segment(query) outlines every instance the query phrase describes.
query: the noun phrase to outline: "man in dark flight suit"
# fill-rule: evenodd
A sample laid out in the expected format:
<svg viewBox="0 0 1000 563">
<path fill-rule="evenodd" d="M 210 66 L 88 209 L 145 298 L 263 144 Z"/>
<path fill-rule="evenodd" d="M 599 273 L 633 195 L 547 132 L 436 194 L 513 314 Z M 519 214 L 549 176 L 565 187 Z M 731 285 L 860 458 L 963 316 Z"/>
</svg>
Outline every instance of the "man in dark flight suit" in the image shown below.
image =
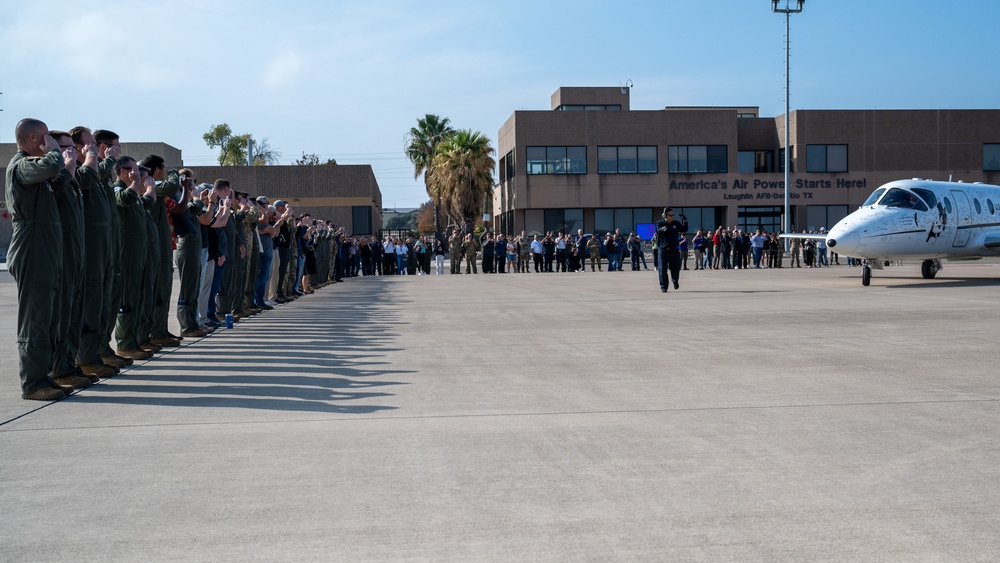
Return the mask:
<svg viewBox="0 0 1000 563">
<path fill-rule="evenodd" d="M 79 300 L 80 318 L 76 325 L 80 333 L 76 354 L 76 360 L 82 373 L 93 381 L 100 377 L 111 377 L 125 364 L 105 365 L 100 356 L 101 342 L 107 335 L 107 307 L 113 278 L 111 256 L 111 224 L 112 202 L 106 183 L 100 178 L 100 162 L 97 144 L 89 129 L 82 127 L 75 127 L 68 132 L 78 152 L 76 179 L 82 192 L 84 231 L 84 251 L 82 256 L 84 272 L 82 294 Z"/>
<path fill-rule="evenodd" d="M 83 202 L 79 179 L 91 185 L 96 179 L 96 146 L 88 145 L 82 148 L 88 154 L 86 162 L 89 166 L 78 167 L 77 150 L 69 134 L 61 131 L 50 131 L 50 135 L 58 142 L 64 154 L 73 156 L 73 161 L 68 171 L 74 175 L 62 190 L 56 193 L 56 202 L 62 226 L 63 239 L 62 272 L 61 285 L 55 318 L 59 328 L 57 349 L 51 377 L 58 383 L 84 389 L 100 379 L 96 376 L 86 376 L 77 367 L 76 358 L 80 342 L 81 329 L 85 256 Z"/>
<path fill-rule="evenodd" d="M 69 170 L 75 162 L 75 155 L 61 153 L 58 143 L 50 136 L 47 125 L 39 120 L 27 118 L 20 121 L 15 128 L 15 137 L 18 150 L 6 168 L 6 200 L 11 211 L 13 231 L 7 259 L 8 269 L 15 279 L 18 293 L 17 337 L 22 398 L 30 400 L 57 400 L 72 392 L 72 387 L 59 385 L 49 374 L 54 366 L 58 334 L 58 321 L 55 316 L 61 285 L 63 242 L 62 226 L 56 203 L 55 192 L 63 189 L 72 177 Z"/>
<path fill-rule="evenodd" d="M 148 359 L 149 353 L 139 349 L 139 331 L 143 276 L 148 254 L 148 241 L 146 212 L 143 207 L 143 199 L 149 199 L 150 191 L 146 190 L 144 195 L 140 195 L 144 190 L 141 184 L 141 174 L 134 159 L 122 156 L 116 163 L 114 169 L 118 177 L 115 187 L 115 199 L 122 226 L 122 242 L 121 265 L 123 283 L 120 305 L 116 320 L 115 332 L 117 355 L 136 360 Z"/>
<path fill-rule="evenodd" d="M 115 165 L 121 154 L 121 147 L 118 134 L 107 130 L 96 130 L 93 135 L 98 147 L 100 161 L 99 174 L 103 189 L 109 208 L 109 228 L 110 236 L 109 259 L 110 265 L 106 273 L 108 277 L 105 289 L 105 310 L 100 320 L 104 332 L 98 339 L 99 354 L 103 363 L 118 368 L 122 368 L 133 363 L 132 359 L 116 355 L 110 344 L 121 304 L 123 276 L 121 272 L 122 236 L 122 227 L 121 218 L 115 198 L 115 185 L 118 179 Z M 87 244 L 91 244 L 88 237 Z"/>
<path fill-rule="evenodd" d="M 662 292 L 667 293 L 669 283 L 672 277 L 674 289 L 679 289 L 679 274 L 681 266 L 681 261 L 679 247 L 681 235 L 687 232 L 688 226 L 686 216 L 680 215 L 682 222 L 675 221 L 672 208 L 664 208 L 662 218 L 656 225 L 656 233 L 658 244 L 658 250 L 660 254 L 659 267 L 659 281 Z"/>
<path fill-rule="evenodd" d="M 180 345 L 180 338 L 168 332 L 167 326 L 170 309 L 173 274 L 173 246 L 166 207 L 165 198 L 177 196 L 180 189 L 180 176 L 177 170 L 167 169 L 164 159 L 156 155 L 149 155 L 139 163 L 150 170 L 149 174 L 156 183 L 156 195 L 153 204 L 147 208 L 156 227 L 158 248 L 154 290 L 154 301 L 151 305 L 152 309 L 150 343 L 162 347 L 174 347 Z"/>
</svg>

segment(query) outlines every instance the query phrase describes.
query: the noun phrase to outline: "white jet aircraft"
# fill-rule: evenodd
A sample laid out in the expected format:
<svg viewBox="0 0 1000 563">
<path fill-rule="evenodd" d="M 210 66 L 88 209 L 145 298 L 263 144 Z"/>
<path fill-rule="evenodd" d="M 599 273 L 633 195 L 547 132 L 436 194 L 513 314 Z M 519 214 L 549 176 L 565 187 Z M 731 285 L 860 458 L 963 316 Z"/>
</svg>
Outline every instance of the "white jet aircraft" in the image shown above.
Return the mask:
<svg viewBox="0 0 1000 563">
<path fill-rule="evenodd" d="M 921 273 L 924 279 L 932 279 L 942 269 L 941 260 L 974 260 L 990 256 L 1000 256 L 1000 186 L 975 183 L 950 182 L 913 179 L 890 182 L 876 189 L 860 208 L 837 223 L 826 235 L 804 234 L 781 235 L 785 238 L 825 239 L 829 249 L 842 255 L 866 260 L 862 268 L 862 282 L 865 287 L 871 283 L 872 268 L 881 269 L 885 260 L 922 259 Z"/>
</svg>

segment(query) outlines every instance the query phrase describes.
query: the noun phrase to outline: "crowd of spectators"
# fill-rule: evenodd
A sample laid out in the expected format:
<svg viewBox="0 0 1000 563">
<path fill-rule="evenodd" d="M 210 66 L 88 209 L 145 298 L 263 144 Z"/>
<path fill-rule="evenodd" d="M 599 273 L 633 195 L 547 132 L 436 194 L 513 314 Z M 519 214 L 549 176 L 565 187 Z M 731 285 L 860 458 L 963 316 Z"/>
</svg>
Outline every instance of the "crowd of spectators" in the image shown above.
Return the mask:
<svg viewBox="0 0 1000 563">
<path fill-rule="evenodd" d="M 18 286 L 17 339 L 22 398 L 33 400 L 54 400 L 116 374 L 136 360 L 144 360 L 186 338 L 201 338 L 228 322 L 237 322 L 356 272 L 348 264 L 344 230 L 306 214 L 296 217 L 288 203 L 238 191 L 225 178 L 201 184 L 190 169 L 173 170 L 160 156 L 150 155 L 139 161 L 123 153 L 117 133 L 78 127 L 65 131 L 50 131 L 42 121 L 24 118 L 14 129 L 18 150 L 6 170 L 6 197 L 14 229 L 6 263 Z M 181 281 L 175 307 L 182 334 L 175 335 L 167 331 L 175 264 Z"/>
</svg>

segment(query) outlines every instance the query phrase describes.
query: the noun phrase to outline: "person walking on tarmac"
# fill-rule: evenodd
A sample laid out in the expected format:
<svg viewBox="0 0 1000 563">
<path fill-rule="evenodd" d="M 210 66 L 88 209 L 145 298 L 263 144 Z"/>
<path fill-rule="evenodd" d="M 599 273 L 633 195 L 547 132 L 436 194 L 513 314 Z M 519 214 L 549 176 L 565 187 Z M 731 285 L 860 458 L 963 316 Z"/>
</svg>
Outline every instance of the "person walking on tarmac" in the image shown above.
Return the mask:
<svg viewBox="0 0 1000 563">
<path fill-rule="evenodd" d="M 681 261 L 679 248 L 681 236 L 687 232 L 688 224 L 685 215 L 680 215 L 681 222 L 674 220 L 674 213 L 671 207 L 663 208 L 662 219 L 656 224 L 656 232 L 659 254 L 659 281 L 662 293 L 668 292 L 668 286 L 671 279 L 675 290 L 679 288 L 679 277 L 681 266 Z"/>
</svg>

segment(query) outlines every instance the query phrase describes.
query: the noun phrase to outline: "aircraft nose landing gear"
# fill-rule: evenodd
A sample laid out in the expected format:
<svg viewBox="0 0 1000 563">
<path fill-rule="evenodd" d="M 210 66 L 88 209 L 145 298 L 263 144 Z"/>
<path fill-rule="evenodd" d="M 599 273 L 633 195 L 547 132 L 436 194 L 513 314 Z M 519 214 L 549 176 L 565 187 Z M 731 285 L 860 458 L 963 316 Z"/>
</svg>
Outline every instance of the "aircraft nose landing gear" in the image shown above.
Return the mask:
<svg viewBox="0 0 1000 563">
<path fill-rule="evenodd" d="M 942 268 L 940 260 L 923 260 L 921 267 L 921 271 L 923 279 L 933 279 Z"/>
<path fill-rule="evenodd" d="M 870 285 L 872 272 L 871 271 L 871 266 L 866 263 L 862 267 L 862 284 L 866 287 Z"/>
</svg>

